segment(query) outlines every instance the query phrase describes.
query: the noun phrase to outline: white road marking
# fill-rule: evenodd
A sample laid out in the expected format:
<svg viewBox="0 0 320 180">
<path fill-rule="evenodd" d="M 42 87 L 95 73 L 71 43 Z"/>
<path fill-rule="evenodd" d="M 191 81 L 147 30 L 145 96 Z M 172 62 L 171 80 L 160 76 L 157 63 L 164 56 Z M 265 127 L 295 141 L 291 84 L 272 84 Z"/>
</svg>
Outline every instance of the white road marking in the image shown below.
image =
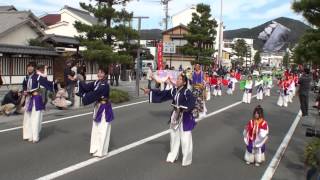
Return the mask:
<svg viewBox="0 0 320 180">
<path fill-rule="evenodd" d="M 61 176 L 80 169 L 82 168 L 98 162 L 107 158 L 111 157 L 120 153 L 136 147 L 143 144 L 158 138 L 167 134 L 169 134 L 170 130 L 165 130 L 165 131 L 158 133 L 146 138 L 122 147 L 109 152 L 107 156 L 100 158 L 95 157 L 79 163 L 72 165 L 68 167 L 38 178 L 37 180 L 45 180 L 57 178 Z M 207 115 L 202 118 L 196 121 L 200 121 L 207 118 L 212 116 L 229 109 L 242 103 L 242 101 L 237 102 L 230 105 L 215 111 Z M 257 96 L 252 96 L 252 98 L 256 97 Z"/>
<path fill-rule="evenodd" d="M 272 159 L 262 177 L 261 180 L 271 180 L 282 158 L 290 141 L 301 118 L 301 111 L 299 111 L 299 112 L 283 140 Z"/>
<path fill-rule="evenodd" d="M 56 122 L 65 120 L 74 118 L 83 116 L 90 115 L 93 113 L 91 112 L 87 113 L 85 113 L 71 116 L 55 119 L 42 122 L 42 124 L 46 124 Z M 118 109 L 126 107 L 135 105 L 145 103 L 150 101 L 146 100 L 145 101 L 141 101 L 133 103 L 121 105 L 122 106 L 118 106 L 111 108 L 114 109 Z M 0 133 L 22 129 L 22 126 L 17 126 L 19 127 L 7 128 L 9 129 L 0 130 Z"/>
</svg>

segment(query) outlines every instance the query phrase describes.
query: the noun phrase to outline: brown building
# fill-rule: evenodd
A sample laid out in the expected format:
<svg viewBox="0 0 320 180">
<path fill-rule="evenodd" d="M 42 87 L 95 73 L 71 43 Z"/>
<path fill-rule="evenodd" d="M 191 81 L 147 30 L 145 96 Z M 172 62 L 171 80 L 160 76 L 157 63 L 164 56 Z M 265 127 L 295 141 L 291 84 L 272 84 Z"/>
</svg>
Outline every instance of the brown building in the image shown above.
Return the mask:
<svg viewBox="0 0 320 180">
<path fill-rule="evenodd" d="M 174 54 L 170 54 L 166 53 L 163 54 L 163 64 L 169 65 L 170 68 L 170 60 L 171 62 L 171 66 L 172 66 L 176 69 L 178 69 L 181 64 L 184 69 L 185 69 L 189 67 L 191 68 L 192 67 L 191 62 L 195 60 L 195 57 L 191 56 L 187 56 L 182 54 L 181 49 L 186 43 L 187 45 L 187 41 L 184 37 L 185 35 L 189 33 L 187 27 L 183 25 L 179 25 L 179 26 L 174 27 L 163 32 L 162 31 L 163 39 L 163 43 L 172 43 L 176 46 L 176 50 Z"/>
</svg>

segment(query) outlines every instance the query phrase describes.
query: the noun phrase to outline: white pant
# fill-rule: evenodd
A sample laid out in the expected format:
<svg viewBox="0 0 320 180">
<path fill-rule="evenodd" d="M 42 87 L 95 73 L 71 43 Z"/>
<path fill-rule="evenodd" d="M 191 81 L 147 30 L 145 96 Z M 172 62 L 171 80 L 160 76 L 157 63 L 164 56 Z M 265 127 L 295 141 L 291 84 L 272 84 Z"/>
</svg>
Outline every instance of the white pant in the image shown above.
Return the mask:
<svg viewBox="0 0 320 180">
<path fill-rule="evenodd" d="M 32 111 L 30 112 L 25 111 L 24 115 L 23 126 L 23 139 L 36 142 L 39 141 L 39 134 L 41 130 L 41 126 L 43 115 L 42 111 L 36 111 L 35 107 L 35 103 L 33 103 Z"/>
<path fill-rule="evenodd" d="M 205 117 L 207 113 L 207 109 L 206 106 L 205 101 L 203 101 L 203 112 L 200 112 L 199 114 L 199 118 L 201 118 Z"/>
<path fill-rule="evenodd" d="M 209 101 L 211 98 L 210 88 L 205 89 L 207 90 L 206 93 L 206 101 Z"/>
<path fill-rule="evenodd" d="M 266 88 L 265 91 L 265 96 L 270 96 L 271 92 L 270 94 L 271 89 L 270 88 Z"/>
<path fill-rule="evenodd" d="M 79 108 L 81 103 L 81 98 L 78 96 L 74 96 L 74 101 L 73 108 Z"/>
<path fill-rule="evenodd" d="M 215 96 L 221 96 L 222 94 L 221 90 L 219 88 L 218 90 L 214 89 L 213 94 Z"/>
<path fill-rule="evenodd" d="M 167 160 L 165 161 L 174 163 L 173 162 L 178 159 L 179 152 L 180 146 L 180 142 L 181 144 L 183 157 L 182 160 L 182 166 L 186 166 L 191 165 L 192 161 L 193 144 L 192 139 L 192 132 L 190 131 L 183 131 L 183 125 L 181 124 L 179 128 L 175 130 L 174 129 L 170 129 L 170 152 L 168 153 Z"/>
<path fill-rule="evenodd" d="M 232 88 L 228 88 L 227 90 L 227 94 L 230 95 L 234 94 L 233 93 L 233 92 Z"/>
<path fill-rule="evenodd" d="M 292 91 L 289 91 L 288 100 L 288 102 L 292 103 L 293 101 L 292 102 L 294 95 L 293 89 Z"/>
<path fill-rule="evenodd" d="M 104 113 L 103 113 L 100 124 L 94 121 L 93 122 L 91 136 L 90 149 L 90 153 L 92 153 L 94 157 L 95 156 L 101 157 L 107 155 L 108 151 L 109 144 L 110 138 L 111 128 L 111 124 L 107 122 L 106 121 Z"/>
<path fill-rule="evenodd" d="M 251 103 L 251 99 L 252 93 L 248 93 L 245 91 L 243 95 L 243 97 L 242 102 L 247 103 L 251 104 L 249 103 Z"/>
<path fill-rule="evenodd" d="M 282 107 L 282 106 L 287 107 L 288 105 L 288 96 L 286 95 L 280 95 L 278 99 L 277 104 L 278 105 Z"/>
<path fill-rule="evenodd" d="M 251 153 L 246 150 L 244 158 L 246 162 L 255 163 L 253 162 L 257 163 L 261 163 L 265 161 L 265 154 L 261 152 L 261 148 L 255 148 L 251 151 L 253 151 L 253 153 Z"/>
<path fill-rule="evenodd" d="M 257 99 L 259 100 L 263 100 L 263 91 L 258 91 L 257 94 Z"/>
</svg>

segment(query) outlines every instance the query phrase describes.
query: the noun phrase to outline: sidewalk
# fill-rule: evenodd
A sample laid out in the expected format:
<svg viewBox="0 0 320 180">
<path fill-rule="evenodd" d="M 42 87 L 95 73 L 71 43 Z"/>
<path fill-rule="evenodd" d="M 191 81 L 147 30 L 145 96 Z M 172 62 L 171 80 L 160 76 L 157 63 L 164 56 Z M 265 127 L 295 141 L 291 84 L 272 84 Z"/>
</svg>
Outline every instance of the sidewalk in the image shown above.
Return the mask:
<svg viewBox="0 0 320 180">
<path fill-rule="evenodd" d="M 299 123 L 294 133 L 282 159 L 277 169 L 273 178 L 275 180 L 286 180 L 288 179 L 293 180 L 297 180 L 306 179 L 306 174 L 308 167 L 304 163 L 304 151 L 306 146 L 313 138 L 305 136 L 307 128 L 320 129 L 320 117 L 317 110 L 311 106 L 314 104 L 313 95 L 310 94 L 309 107 L 309 116 L 301 118 Z"/>
<path fill-rule="evenodd" d="M 133 101 L 146 98 L 147 96 L 143 94 L 140 90 L 139 97 L 137 96 L 136 91 L 136 82 L 134 81 L 128 82 L 130 81 L 120 81 L 118 86 L 110 86 L 112 90 L 113 89 L 117 89 L 122 90 L 128 92 L 130 97 L 130 101 Z M 72 107 L 66 110 L 58 110 L 55 106 L 50 103 L 50 99 L 46 106 L 46 110 L 44 112 L 44 116 L 47 116 L 57 114 L 62 114 L 74 112 L 92 111 L 92 105 L 86 106 L 81 106 L 80 108 L 74 109 Z M 23 114 L 18 114 L 20 115 L 12 115 L 10 116 L 0 115 L 0 126 L 5 123 L 21 121 L 23 120 Z M 1 102 L 6 93 L 10 90 L 10 86 L 2 86 L 0 89 L 0 102 Z M 147 81 L 145 80 L 141 80 L 140 83 L 140 87 L 146 87 L 147 85 Z M 20 89 L 21 89 L 21 85 L 14 85 L 14 86 L 19 88 Z"/>
</svg>

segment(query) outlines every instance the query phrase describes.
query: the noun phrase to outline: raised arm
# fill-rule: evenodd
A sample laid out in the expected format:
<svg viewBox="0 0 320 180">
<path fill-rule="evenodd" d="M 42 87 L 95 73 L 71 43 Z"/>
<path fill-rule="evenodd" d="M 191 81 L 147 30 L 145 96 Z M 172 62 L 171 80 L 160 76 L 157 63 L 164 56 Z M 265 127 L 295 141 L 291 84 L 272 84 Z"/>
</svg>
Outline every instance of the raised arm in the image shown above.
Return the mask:
<svg viewBox="0 0 320 180">
<path fill-rule="evenodd" d="M 103 97 L 105 98 L 109 98 L 109 89 L 109 85 L 107 84 L 100 84 L 98 88 L 93 90 L 94 91 L 89 91 L 83 94 L 82 95 L 82 100 L 84 105 L 87 105 L 92 103 L 98 100 L 105 94 L 107 94 L 108 96 L 108 97 Z"/>
<path fill-rule="evenodd" d="M 38 75 L 39 76 L 38 79 L 39 83 L 48 90 L 52 92 L 55 92 L 57 89 L 57 85 L 52 81 L 47 80 L 47 78 L 42 76 Z"/>
<path fill-rule="evenodd" d="M 175 92 L 175 88 L 174 90 L 173 88 L 169 90 L 165 90 L 161 91 L 156 89 L 144 89 L 144 92 L 147 94 L 149 94 L 149 102 L 152 103 L 160 103 L 165 101 L 172 100 L 173 98 L 173 93 Z"/>
</svg>

